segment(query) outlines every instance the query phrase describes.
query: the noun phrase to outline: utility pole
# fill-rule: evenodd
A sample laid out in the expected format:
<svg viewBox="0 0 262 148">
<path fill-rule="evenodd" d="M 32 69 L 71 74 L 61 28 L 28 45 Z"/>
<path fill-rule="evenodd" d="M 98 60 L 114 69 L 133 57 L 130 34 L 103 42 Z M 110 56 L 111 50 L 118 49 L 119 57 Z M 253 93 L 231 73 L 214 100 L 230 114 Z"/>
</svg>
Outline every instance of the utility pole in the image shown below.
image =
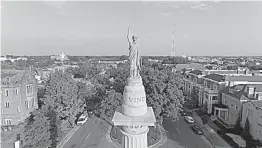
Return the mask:
<svg viewBox="0 0 262 148">
<path fill-rule="evenodd" d="M 175 25 L 174 25 L 172 33 L 172 49 L 171 56 L 175 56 Z"/>
</svg>

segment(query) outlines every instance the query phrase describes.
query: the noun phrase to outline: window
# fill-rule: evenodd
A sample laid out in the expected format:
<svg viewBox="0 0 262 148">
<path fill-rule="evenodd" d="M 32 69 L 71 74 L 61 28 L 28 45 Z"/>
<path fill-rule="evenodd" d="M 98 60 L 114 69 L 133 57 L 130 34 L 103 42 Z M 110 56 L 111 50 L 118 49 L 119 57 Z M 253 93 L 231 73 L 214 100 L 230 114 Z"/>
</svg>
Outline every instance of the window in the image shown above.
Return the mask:
<svg viewBox="0 0 262 148">
<path fill-rule="evenodd" d="M 212 100 L 218 100 L 218 96 L 212 96 Z"/>
<path fill-rule="evenodd" d="M 32 103 L 32 107 L 35 106 L 35 97 L 33 97 Z"/>
<path fill-rule="evenodd" d="M 17 112 L 20 113 L 20 108 L 21 107 L 17 106 Z"/>
<path fill-rule="evenodd" d="M 33 85 L 31 84 L 29 85 L 30 89 L 30 93 L 33 93 Z"/>
<path fill-rule="evenodd" d="M 5 96 L 9 96 L 9 90 L 7 89 L 5 89 Z"/>
<path fill-rule="evenodd" d="M 238 109 L 238 106 L 234 107 L 237 109 Z"/>
<path fill-rule="evenodd" d="M 11 125 L 11 119 L 5 119 L 5 124 L 7 125 Z"/>
<path fill-rule="evenodd" d="M 31 84 L 27 85 L 26 86 L 26 93 L 32 93 L 33 91 L 33 85 Z"/>
<path fill-rule="evenodd" d="M 235 105 L 231 104 L 231 108 L 232 107 Z"/>
<path fill-rule="evenodd" d="M 9 82 L 10 82 L 10 78 L 8 77 L 5 79 Z"/>
<path fill-rule="evenodd" d="M 207 85 L 207 82 L 205 80 L 204 82 L 204 86 L 206 89 Z"/>
<path fill-rule="evenodd" d="M 28 99 L 27 104 L 27 109 L 31 108 L 30 107 L 30 103 Z"/>
<path fill-rule="evenodd" d="M 226 102 L 228 101 L 224 100 L 224 104 L 228 103 Z"/>
<path fill-rule="evenodd" d="M 10 102 L 8 101 L 6 102 L 5 103 L 5 108 L 9 108 L 10 106 Z"/>
<path fill-rule="evenodd" d="M 26 93 L 29 93 L 29 85 L 26 85 Z"/>
<path fill-rule="evenodd" d="M 17 87 L 15 90 L 15 94 L 18 95 L 19 93 L 19 89 Z"/>
<path fill-rule="evenodd" d="M 213 87 L 214 90 L 217 90 L 217 85 L 214 84 Z"/>
</svg>

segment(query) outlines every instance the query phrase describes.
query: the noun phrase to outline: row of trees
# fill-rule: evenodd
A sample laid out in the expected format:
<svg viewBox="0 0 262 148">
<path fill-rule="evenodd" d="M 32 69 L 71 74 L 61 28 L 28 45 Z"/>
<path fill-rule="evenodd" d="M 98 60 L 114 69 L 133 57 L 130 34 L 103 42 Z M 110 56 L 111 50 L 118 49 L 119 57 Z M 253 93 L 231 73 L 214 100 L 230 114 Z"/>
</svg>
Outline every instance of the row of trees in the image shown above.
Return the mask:
<svg viewBox="0 0 262 148">
<path fill-rule="evenodd" d="M 78 114 L 84 111 L 85 105 L 85 100 L 88 96 L 87 97 L 88 90 L 86 85 L 81 82 L 77 82 L 73 80 L 71 74 L 64 72 L 60 71 L 56 71 L 50 75 L 49 79 L 46 84 L 46 89 L 44 97 L 40 102 L 43 102 L 40 109 L 33 111 L 30 116 L 26 121 L 25 130 L 23 134 L 24 136 L 24 147 L 27 148 L 40 147 L 38 148 L 45 147 L 56 147 L 57 141 L 61 136 L 61 124 L 64 122 L 68 122 L 71 127 L 75 126 L 75 121 Z"/>
<path fill-rule="evenodd" d="M 189 62 L 189 60 L 185 58 L 178 56 L 174 57 L 165 58 L 163 59 L 162 64 L 185 64 Z"/>
</svg>

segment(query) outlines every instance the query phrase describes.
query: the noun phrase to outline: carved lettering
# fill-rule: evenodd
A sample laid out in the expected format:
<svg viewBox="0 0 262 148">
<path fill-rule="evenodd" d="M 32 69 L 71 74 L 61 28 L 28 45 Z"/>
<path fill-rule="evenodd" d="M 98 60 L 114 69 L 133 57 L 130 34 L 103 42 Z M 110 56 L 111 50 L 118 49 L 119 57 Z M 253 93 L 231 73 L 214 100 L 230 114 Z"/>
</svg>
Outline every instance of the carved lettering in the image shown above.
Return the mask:
<svg viewBox="0 0 262 148">
<path fill-rule="evenodd" d="M 134 103 L 138 103 L 143 102 L 145 101 L 145 97 L 133 98 L 130 97 L 128 98 L 130 102 Z"/>
</svg>

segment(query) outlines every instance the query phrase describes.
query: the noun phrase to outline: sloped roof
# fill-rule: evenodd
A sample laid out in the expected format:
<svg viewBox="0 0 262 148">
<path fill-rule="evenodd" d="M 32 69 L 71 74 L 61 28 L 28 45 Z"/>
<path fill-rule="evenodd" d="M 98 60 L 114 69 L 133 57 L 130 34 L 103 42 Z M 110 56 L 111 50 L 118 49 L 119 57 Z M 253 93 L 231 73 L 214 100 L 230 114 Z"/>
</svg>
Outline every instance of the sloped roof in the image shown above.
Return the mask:
<svg viewBox="0 0 262 148">
<path fill-rule="evenodd" d="M 227 75 L 226 80 L 231 81 L 241 81 L 256 82 L 262 82 L 262 76 L 228 76 Z"/>
<path fill-rule="evenodd" d="M 235 85 L 237 86 L 228 87 L 224 87 L 226 88 L 221 91 L 226 94 L 234 97 L 238 99 L 239 100 L 240 100 L 242 95 L 246 95 L 245 94 L 244 90 L 246 86 L 244 85 Z M 229 91 L 232 89 L 234 90 L 233 93 Z M 239 88 L 236 88 L 237 87 Z"/>
<path fill-rule="evenodd" d="M 235 97 L 236 98 L 240 99 L 242 95 L 243 95 L 250 99 L 251 100 L 255 100 L 257 99 L 248 96 L 247 92 L 247 88 L 251 86 L 255 87 L 255 91 L 258 92 L 262 92 L 262 85 L 260 84 L 241 84 L 237 85 L 229 87 L 224 87 L 226 88 L 222 90 L 222 92 Z M 230 90 L 233 90 L 233 92 L 230 92 Z"/>
<path fill-rule="evenodd" d="M 206 78 L 219 82 L 223 82 L 225 78 L 224 77 L 223 75 L 215 74 L 212 74 L 204 76 Z"/>
<path fill-rule="evenodd" d="M 206 69 L 203 65 L 196 63 L 191 63 L 189 64 L 178 64 L 176 65 L 176 69 L 181 69 L 188 68 L 200 70 L 206 70 Z"/>
<path fill-rule="evenodd" d="M 198 70 L 194 70 L 190 72 L 188 72 L 196 75 L 202 75 L 202 71 Z"/>
<path fill-rule="evenodd" d="M 22 80 L 26 73 L 26 70 L 14 70 L 11 69 L 7 70 L 2 70 L 1 73 L 1 79 L 7 78 L 7 77 L 11 78 L 10 81 L 10 83 L 17 83 L 21 81 L 22 81 Z"/>
</svg>

